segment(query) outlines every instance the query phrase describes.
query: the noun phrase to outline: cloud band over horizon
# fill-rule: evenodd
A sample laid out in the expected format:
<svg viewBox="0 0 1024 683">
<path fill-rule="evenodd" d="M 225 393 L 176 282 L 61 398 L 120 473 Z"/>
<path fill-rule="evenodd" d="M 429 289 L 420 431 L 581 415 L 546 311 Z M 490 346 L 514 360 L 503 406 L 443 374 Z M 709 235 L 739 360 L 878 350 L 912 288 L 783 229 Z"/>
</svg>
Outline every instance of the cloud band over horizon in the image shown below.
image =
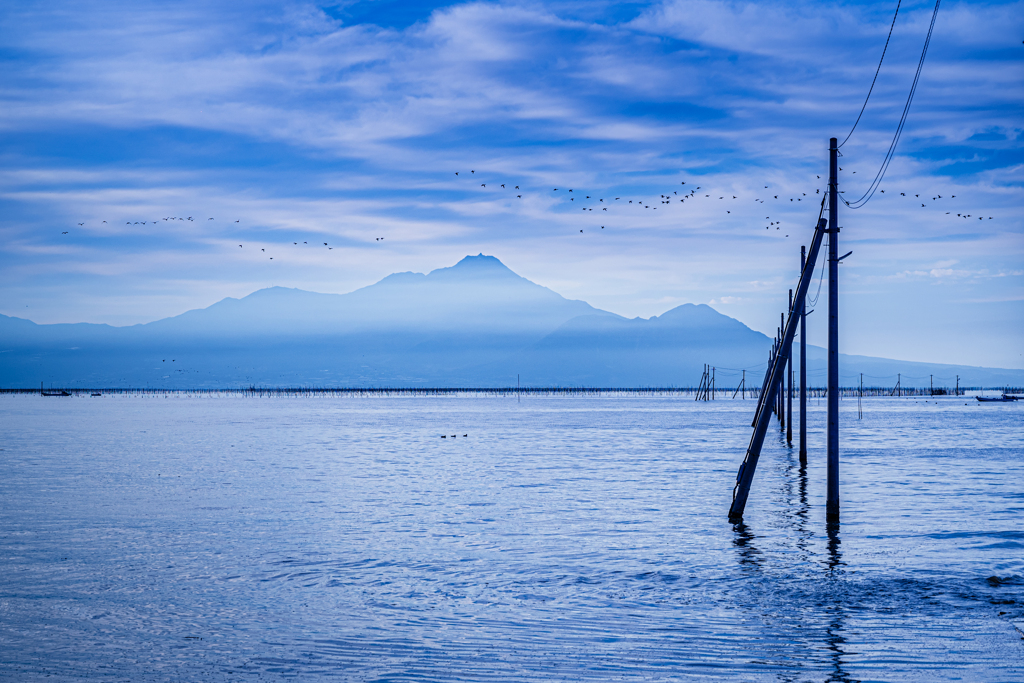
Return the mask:
<svg viewBox="0 0 1024 683">
<path fill-rule="evenodd" d="M 563 294 L 630 317 L 657 315 L 682 302 L 707 303 L 771 335 L 817 215 L 830 136 L 844 137 L 862 105 L 896 6 L 889 3 L 741 3 L 701 1 L 630 4 L 590 3 L 157 3 L 76 5 L 25 3 L 3 9 L 2 203 L 3 313 L 45 322 L 135 323 L 160 318 L 272 285 L 345 293 L 399 271 L 427 272 L 479 252 L 494 254 L 519 274 Z M 842 249 L 855 251 L 842 268 L 842 352 L 926 361 L 1023 368 L 1024 297 L 1021 140 L 1024 103 L 1024 2 L 943 3 L 908 123 L 881 190 L 863 210 L 841 209 Z M 900 117 L 934 3 L 904 3 L 871 101 L 842 158 L 841 188 L 857 197 L 878 168 Z M 812 326 L 811 341 L 822 344 L 824 331 Z"/>
</svg>

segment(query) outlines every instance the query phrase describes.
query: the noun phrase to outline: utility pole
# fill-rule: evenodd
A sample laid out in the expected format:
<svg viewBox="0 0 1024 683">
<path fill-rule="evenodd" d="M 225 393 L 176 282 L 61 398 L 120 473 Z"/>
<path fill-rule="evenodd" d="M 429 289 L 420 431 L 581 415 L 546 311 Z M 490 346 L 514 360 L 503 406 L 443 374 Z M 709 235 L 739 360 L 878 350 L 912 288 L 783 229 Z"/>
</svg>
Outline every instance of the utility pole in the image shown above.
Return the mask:
<svg viewBox="0 0 1024 683">
<path fill-rule="evenodd" d="M 785 431 L 787 422 L 785 396 L 785 386 L 786 388 L 785 376 L 783 376 L 779 394 L 778 395 L 780 422 L 780 431 Z M 779 315 L 781 319 L 780 334 L 780 338 L 782 335 L 782 330 L 784 330 L 786 325 L 785 315 L 784 313 Z"/>
<path fill-rule="evenodd" d="M 788 361 L 787 355 L 791 352 L 796 329 L 797 319 L 790 317 L 777 352 L 783 357 L 774 356 L 766 374 L 763 391 L 754 420 L 754 431 L 744 459 L 739 469 L 733 491 L 733 498 L 729 513 L 729 517 L 734 523 L 742 518 L 751 485 L 770 420 L 772 406 L 783 383 L 783 373 Z M 819 254 L 819 250 L 827 227 L 827 219 L 820 219 L 816 227 L 814 236 L 808 254 L 808 262 L 802 272 L 796 295 L 798 302 L 806 296 L 811 277 L 808 267 L 813 267 Z"/>
<path fill-rule="evenodd" d="M 862 411 L 863 384 L 863 373 L 860 373 L 860 385 L 858 397 L 858 420 L 861 420 L 863 416 Z"/>
<path fill-rule="evenodd" d="M 838 186 L 837 167 L 838 147 L 836 138 L 830 138 L 829 176 L 829 221 L 828 226 L 829 238 L 828 261 L 829 277 L 828 362 L 827 383 L 828 387 L 827 402 L 827 486 L 826 517 L 827 521 L 838 521 L 840 512 L 839 483 L 839 391 L 838 316 L 838 237 L 840 230 L 838 223 Z"/>
<path fill-rule="evenodd" d="M 787 400 L 787 445 L 792 446 L 793 432 L 792 426 L 793 418 L 793 362 L 792 351 L 788 355 L 788 357 L 786 402 Z M 789 314 L 791 317 L 794 313 L 793 306 L 793 290 L 789 289 Z"/>
<path fill-rule="evenodd" d="M 806 385 L 806 304 L 805 299 L 800 299 L 799 303 L 800 327 L 799 333 L 800 337 L 800 397 L 799 401 L 800 411 L 800 430 L 799 459 L 801 464 L 807 464 L 806 427 L 806 410 L 807 406 Z M 803 272 L 806 262 L 806 246 L 801 246 L 801 273 Z"/>
</svg>

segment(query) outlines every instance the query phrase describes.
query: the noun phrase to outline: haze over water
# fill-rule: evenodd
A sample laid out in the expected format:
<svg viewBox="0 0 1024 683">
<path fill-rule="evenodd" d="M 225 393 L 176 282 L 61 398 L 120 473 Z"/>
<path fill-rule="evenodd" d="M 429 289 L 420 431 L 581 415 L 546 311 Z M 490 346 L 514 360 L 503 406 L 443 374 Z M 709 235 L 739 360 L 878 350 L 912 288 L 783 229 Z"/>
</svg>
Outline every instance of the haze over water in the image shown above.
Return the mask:
<svg viewBox="0 0 1024 683">
<path fill-rule="evenodd" d="M 962 399 L 868 399 L 860 422 L 854 401 L 843 400 L 842 525 L 830 535 L 824 520 L 823 406 L 811 399 L 810 464 L 805 472 L 773 428 L 764 449 L 743 525 L 730 525 L 726 514 L 736 471 L 749 437 L 754 401 L 640 397 L 564 398 L 259 398 L 170 396 L 166 397 L 3 397 L 0 463 L 0 678 L 15 680 L 318 680 L 701 680 L 729 674 L 741 680 L 1020 680 L 1024 673 L 1024 607 L 1024 533 L 1021 519 L 1024 466 L 1024 405 L 982 405 Z"/>
</svg>

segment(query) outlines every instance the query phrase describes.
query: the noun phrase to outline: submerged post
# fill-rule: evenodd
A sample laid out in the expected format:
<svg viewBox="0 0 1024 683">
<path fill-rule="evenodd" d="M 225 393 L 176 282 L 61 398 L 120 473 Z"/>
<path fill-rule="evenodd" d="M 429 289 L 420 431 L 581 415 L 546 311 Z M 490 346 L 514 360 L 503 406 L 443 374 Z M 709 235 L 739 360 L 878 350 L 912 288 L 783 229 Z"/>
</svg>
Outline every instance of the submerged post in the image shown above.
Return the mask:
<svg viewBox="0 0 1024 683">
<path fill-rule="evenodd" d="M 807 406 L 806 385 L 806 302 L 802 298 L 799 302 L 800 328 L 800 381 L 800 395 L 799 399 L 800 423 L 799 458 L 801 464 L 806 464 L 807 460 L 806 433 L 806 410 Z M 801 273 L 806 265 L 806 246 L 801 246 Z"/>
<path fill-rule="evenodd" d="M 840 229 L 837 222 L 838 214 L 837 166 L 838 148 L 836 138 L 830 138 L 829 178 L 829 243 L 828 256 L 829 282 L 828 332 L 827 415 L 827 485 L 826 518 L 830 521 L 838 521 L 840 512 L 839 483 L 839 377 L 838 336 L 838 236 Z"/>
</svg>

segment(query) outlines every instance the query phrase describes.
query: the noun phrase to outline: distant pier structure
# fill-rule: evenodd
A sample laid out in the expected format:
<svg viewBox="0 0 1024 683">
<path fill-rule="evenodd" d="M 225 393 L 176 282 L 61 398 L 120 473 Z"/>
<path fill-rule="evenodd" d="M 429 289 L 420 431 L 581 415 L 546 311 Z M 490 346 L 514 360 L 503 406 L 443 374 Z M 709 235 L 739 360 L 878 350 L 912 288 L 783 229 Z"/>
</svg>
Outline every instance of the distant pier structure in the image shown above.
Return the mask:
<svg viewBox="0 0 1024 683">
<path fill-rule="evenodd" d="M 851 254 L 838 255 L 838 185 L 837 172 L 838 146 L 836 138 L 831 138 L 829 149 L 829 177 L 828 184 L 809 248 L 801 247 L 801 273 L 795 291 L 790 290 L 788 313 L 783 315 L 781 327 L 770 357 L 769 365 L 752 423 L 753 433 L 744 458 L 738 470 L 728 517 L 736 522 L 742 519 L 750 489 L 772 413 L 778 413 L 782 428 L 786 429 L 788 442 L 792 444 L 793 424 L 793 369 L 792 344 L 798 328 L 800 333 L 799 376 L 799 404 L 800 412 L 799 451 L 801 465 L 807 462 L 806 433 L 806 297 L 822 244 L 827 238 L 828 292 L 828 307 L 827 432 L 826 436 L 827 482 L 826 517 L 829 522 L 838 522 L 840 510 L 839 485 L 839 397 L 838 302 L 838 263 Z M 829 215 L 825 219 L 826 204 Z"/>
</svg>

